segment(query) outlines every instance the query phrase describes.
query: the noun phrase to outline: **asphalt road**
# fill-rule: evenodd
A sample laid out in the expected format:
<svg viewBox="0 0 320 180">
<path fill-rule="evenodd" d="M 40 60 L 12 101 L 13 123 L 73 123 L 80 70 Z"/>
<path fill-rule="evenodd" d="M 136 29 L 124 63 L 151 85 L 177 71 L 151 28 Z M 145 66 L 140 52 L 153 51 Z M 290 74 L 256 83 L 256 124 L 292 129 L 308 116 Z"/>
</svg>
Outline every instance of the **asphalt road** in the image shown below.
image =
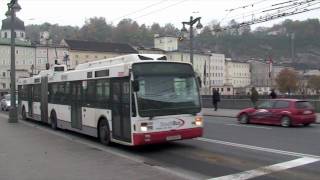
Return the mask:
<svg viewBox="0 0 320 180">
<path fill-rule="evenodd" d="M 74 139 L 77 143 L 81 143 L 94 148 L 115 152 L 115 154 L 136 159 L 145 164 L 175 173 L 188 179 L 262 179 L 303 179 L 318 180 L 320 172 L 320 145 L 319 141 L 320 133 L 320 124 L 304 127 L 284 128 L 275 126 L 255 125 L 240 125 L 232 118 L 210 117 L 205 117 L 205 133 L 203 138 L 172 142 L 160 145 L 154 145 L 139 147 L 129 147 L 118 145 L 107 147 L 101 145 L 93 138 L 66 131 L 53 131 L 48 127 L 37 123 L 27 122 L 40 130 L 44 130 L 48 133 L 53 133 L 63 138 L 68 137 Z"/>
</svg>

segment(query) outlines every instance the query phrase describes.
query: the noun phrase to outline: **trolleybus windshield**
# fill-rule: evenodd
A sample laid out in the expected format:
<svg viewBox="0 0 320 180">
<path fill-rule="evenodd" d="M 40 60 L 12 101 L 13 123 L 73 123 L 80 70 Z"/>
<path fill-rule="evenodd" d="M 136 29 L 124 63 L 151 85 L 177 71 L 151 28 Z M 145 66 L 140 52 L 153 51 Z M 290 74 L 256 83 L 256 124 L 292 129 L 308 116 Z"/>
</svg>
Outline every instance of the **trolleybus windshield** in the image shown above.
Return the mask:
<svg viewBox="0 0 320 180">
<path fill-rule="evenodd" d="M 193 69 L 190 64 L 168 63 L 158 62 L 160 63 L 144 63 L 134 64 L 132 69 L 136 80 L 139 84 L 139 90 L 137 93 L 139 115 L 143 117 L 149 117 L 165 115 L 186 114 L 194 114 L 201 111 L 199 93 Z"/>
</svg>

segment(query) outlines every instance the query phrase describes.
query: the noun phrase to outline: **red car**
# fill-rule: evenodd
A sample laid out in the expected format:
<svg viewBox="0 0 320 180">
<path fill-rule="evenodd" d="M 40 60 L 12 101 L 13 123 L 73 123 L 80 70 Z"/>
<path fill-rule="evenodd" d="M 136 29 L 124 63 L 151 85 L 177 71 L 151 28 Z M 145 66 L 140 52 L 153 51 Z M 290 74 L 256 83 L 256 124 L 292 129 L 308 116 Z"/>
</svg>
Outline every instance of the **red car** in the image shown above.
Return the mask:
<svg viewBox="0 0 320 180">
<path fill-rule="evenodd" d="M 316 121 L 316 116 L 315 111 L 313 107 L 309 102 L 304 100 L 290 99 L 276 99 L 272 100 L 268 100 L 263 102 L 256 108 L 248 108 L 241 111 L 237 116 L 238 121 L 243 124 L 252 123 L 271 124 L 276 125 L 280 125 L 286 127 L 297 125 L 301 125 L 308 126 Z"/>
</svg>

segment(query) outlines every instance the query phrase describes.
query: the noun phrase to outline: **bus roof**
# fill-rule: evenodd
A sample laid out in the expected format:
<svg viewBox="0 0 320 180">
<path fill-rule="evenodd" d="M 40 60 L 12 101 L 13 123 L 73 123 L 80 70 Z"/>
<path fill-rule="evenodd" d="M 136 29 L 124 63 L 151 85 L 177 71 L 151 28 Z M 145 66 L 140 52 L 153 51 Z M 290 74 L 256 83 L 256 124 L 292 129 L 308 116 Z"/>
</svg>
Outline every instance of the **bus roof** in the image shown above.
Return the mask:
<svg viewBox="0 0 320 180">
<path fill-rule="evenodd" d="M 91 68 L 105 66 L 110 66 L 118 64 L 132 63 L 137 62 L 149 60 L 149 61 L 160 60 L 167 60 L 166 56 L 162 54 L 128 54 L 130 55 L 119 56 L 112 58 L 105 59 L 91 62 L 80 64 L 74 69 L 77 70 L 78 70 Z"/>
<path fill-rule="evenodd" d="M 134 63 L 155 62 L 167 62 L 166 56 L 161 54 L 130 54 L 128 55 L 120 56 L 113 58 L 105 59 L 86 63 L 78 65 L 75 70 L 67 71 L 55 71 L 53 65 L 53 69 L 40 72 L 39 75 L 34 76 L 29 78 L 23 78 L 18 80 L 18 85 L 27 84 L 36 84 L 41 82 L 43 77 L 48 77 L 48 82 L 74 81 L 79 80 L 97 79 L 102 78 L 109 77 L 107 78 L 116 77 L 124 77 L 129 76 L 129 70 Z M 177 62 L 171 62 L 176 63 L 188 64 L 189 63 Z"/>
</svg>

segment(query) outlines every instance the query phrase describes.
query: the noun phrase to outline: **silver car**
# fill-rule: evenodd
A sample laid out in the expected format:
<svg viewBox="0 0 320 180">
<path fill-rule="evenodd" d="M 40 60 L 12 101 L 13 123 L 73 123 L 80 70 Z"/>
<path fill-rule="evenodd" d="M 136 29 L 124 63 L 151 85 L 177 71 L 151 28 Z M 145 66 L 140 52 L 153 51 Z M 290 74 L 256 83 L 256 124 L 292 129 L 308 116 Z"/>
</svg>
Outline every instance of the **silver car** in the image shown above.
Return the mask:
<svg viewBox="0 0 320 180">
<path fill-rule="evenodd" d="M 10 96 L 10 94 L 6 94 L 8 95 L 5 95 L 3 99 L 2 98 L 0 106 L 2 111 L 8 111 L 11 105 Z"/>
</svg>

